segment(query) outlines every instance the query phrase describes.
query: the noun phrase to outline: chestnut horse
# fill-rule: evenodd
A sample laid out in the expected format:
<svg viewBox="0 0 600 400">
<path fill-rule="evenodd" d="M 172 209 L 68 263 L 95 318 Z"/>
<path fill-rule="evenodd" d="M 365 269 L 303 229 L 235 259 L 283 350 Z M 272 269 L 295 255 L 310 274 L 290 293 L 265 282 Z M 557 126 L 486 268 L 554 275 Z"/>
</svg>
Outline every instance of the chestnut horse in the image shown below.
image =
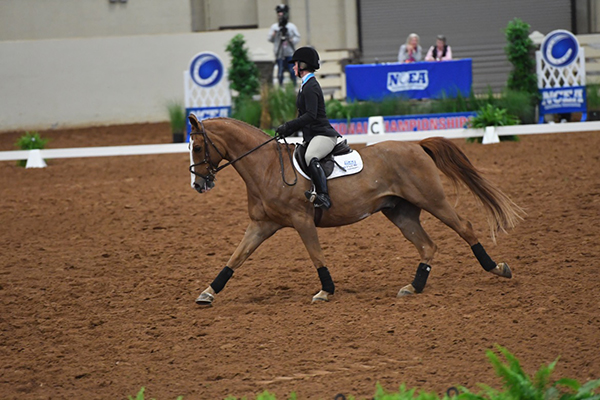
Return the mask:
<svg viewBox="0 0 600 400">
<path fill-rule="evenodd" d="M 193 114 L 188 118 L 191 124 L 190 149 L 192 187 L 200 193 L 205 193 L 214 187 L 215 173 L 231 164 L 246 183 L 250 221 L 242 240 L 221 272 L 196 300 L 199 305 L 211 305 L 216 294 L 220 292 L 233 274 L 256 249 L 262 243 L 283 227 L 292 227 L 298 232 L 316 269 L 322 285 L 321 290 L 313 297 L 313 301 L 327 301 L 335 288 L 319 242 L 317 227 L 335 227 L 354 223 L 380 211 L 388 218 L 417 249 L 420 259 L 414 281 L 399 290 L 398 297 L 421 292 L 425 286 L 437 247 L 420 224 L 421 209 L 429 212 L 451 228 L 466 241 L 484 270 L 505 278 L 512 278 L 511 270 L 506 263 L 495 263 L 480 244 L 469 221 L 458 215 L 446 198 L 438 172 L 438 168 L 456 184 L 463 183 L 479 200 L 487 214 L 494 241 L 496 232 L 512 228 L 521 217 L 523 211 L 502 192 L 481 175 L 458 147 L 449 140 L 439 137 L 428 138 L 416 143 L 388 141 L 365 147 L 359 151 L 365 166 L 360 173 L 330 180 L 328 185 L 333 207 L 326 211 L 314 208 L 303 193 L 310 188 L 310 181 L 302 178 L 296 182 L 289 182 L 295 173 L 288 152 L 287 145 L 279 142 L 262 131 L 241 121 L 227 118 L 210 119 L 199 122 Z M 221 160 L 229 161 L 219 167 Z"/>
</svg>

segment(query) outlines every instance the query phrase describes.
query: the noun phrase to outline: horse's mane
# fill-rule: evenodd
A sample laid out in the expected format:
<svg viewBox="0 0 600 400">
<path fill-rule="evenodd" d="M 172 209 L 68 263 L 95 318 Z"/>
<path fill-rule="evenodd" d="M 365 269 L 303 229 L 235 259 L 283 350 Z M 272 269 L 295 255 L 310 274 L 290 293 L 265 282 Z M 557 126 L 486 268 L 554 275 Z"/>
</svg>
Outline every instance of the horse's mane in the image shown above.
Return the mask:
<svg viewBox="0 0 600 400">
<path fill-rule="evenodd" d="M 206 119 L 205 122 L 212 121 L 217 121 L 221 120 L 234 123 L 236 125 L 241 127 L 246 128 L 251 131 L 259 133 L 270 138 L 270 137 L 267 133 L 260 129 L 250 124 L 243 121 L 232 118 L 226 117 L 216 117 L 214 118 Z"/>
</svg>

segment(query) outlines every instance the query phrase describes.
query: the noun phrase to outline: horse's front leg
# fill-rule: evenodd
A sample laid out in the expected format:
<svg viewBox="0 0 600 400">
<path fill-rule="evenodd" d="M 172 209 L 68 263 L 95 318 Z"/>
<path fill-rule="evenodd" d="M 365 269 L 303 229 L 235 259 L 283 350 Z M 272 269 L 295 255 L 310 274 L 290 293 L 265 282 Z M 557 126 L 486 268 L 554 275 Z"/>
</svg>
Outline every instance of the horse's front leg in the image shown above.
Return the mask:
<svg viewBox="0 0 600 400">
<path fill-rule="evenodd" d="M 303 242 L 316 269 L 323 288 L 313 297 L 312 302 L 324 301 L 328 301 L 328 296 L 334 294 L 335 288 L 332 278 L 325 264 L 325 260 L 322 249 L 319 242 L 317 230 L 311 215 L 303 215 L 294 219 L 293 223 Z"/>
<path fill-rule="evenodd" d="M 262 243 L 283 226 L 271 221 L 251 221 L 242 240 L 230 258 L 227 264 L 210 285 L 200 295 L 195 302 L 200 305 L 212 305 L 215 295 L 222 290 L 237 268 L 241 266 L 247 259 L 258 247 Z"/>
</svg>

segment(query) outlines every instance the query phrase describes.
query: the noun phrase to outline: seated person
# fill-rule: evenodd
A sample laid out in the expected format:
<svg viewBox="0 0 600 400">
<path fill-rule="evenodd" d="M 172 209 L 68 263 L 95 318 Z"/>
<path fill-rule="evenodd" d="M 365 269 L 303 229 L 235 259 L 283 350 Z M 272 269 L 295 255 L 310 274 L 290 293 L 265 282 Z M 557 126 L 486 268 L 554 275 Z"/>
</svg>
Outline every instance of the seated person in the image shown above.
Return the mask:
<svg viewBox="0 0 600 400">
<path fill-rule="evenodd" d="M 446 39 L 444 35 L 438 35 L 436 41 L 436 45 L 430 47 L 425 58 L 425 61 L 439 61 L 452 60 L 452 54 L 451 47 L 446 44 Z"/>
<path fill-rule="evenodd" d="M 406 44 L 401 45 L 398 56 L 398 63 L 407 63 L 421 61 L 422 59 L 422 49 L 419 43 L 419 36 L 415 33 L 411 33 L 407 38 Z"/>
</svg>

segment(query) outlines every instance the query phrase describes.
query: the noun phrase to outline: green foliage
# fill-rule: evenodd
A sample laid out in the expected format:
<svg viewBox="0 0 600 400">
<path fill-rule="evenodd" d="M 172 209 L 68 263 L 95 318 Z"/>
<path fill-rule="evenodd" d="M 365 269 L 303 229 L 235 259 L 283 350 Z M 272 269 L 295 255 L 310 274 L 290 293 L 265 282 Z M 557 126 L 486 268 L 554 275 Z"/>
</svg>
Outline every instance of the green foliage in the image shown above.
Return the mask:
<svg viewBox="0 0 600 400">
<path fill-rule="evenodd" d="M 260 125 L 260 120 L 262 109 L 260 102 L 251 98 L 238 98 L 234 107 L 232 111 L 232 118 L 234 118 L 245 122 L 257 127 Z"/>
<path fill-rule="evenodd" d="M 186 127 L 186 113 L 184 108 L 181 102 L 173 100 L 168 102 L 166 106 L 168 111 L 171 129 L 173 133 L 177 133 L 184 132 Z"/>
<path fill-rule="evenodd" d="M 509 75 L 507 86 L 509 90 L 521 91 L 538 96 L 537 79 L 535 72 L 534 45 L 529 36 L 530 25 L 517 18 L 509 22 L 505 31 L 505 35 L 508 45 L 504 48 L 509 62 L 513 63 L 513 68 Z"/>
<path fill-rule="evenodd" d="M 600 394 L 594 394 L 595 390 L 600 387 L 600 379 L 587 382 L 584 386 L 574 379 L 560 379 L 552 382 L 551 377 L 558 359 L 546 366 L 542 366 L 536 373 L 533 378 L 527 375 L 523 370 L 517 358 L 506 349 L 500 346 L 496 346 L 499 353 L 505 358 L 507 362 L 502 362 L 497 354 L 490 350 L 485 353 L 498 375 L 502 378 L 504 386 L 503 391 L 499 391 L 488 386 L 482 384 L 483 392 L 475 395 L 463 387 L 463 393 L 458 396 L 460 400 L 567 400 L 600 400 Z"/>
<path fill-rule="evenodd" d="M 489 103 L 477 112 L 477 115 L 470 120 L 470 127 L 475 128 L 484 128 L 488 126 L 505 126 L 518 124 L 519 120 L 515 117 L 509 114 L 506 109 L 500 108 Z"/>
<path fill-rule="evenodd" d="M 135 398 L 128 396 L 128 400 L 145 400 L 145 396 L 144 393 L 145 389 L 143 386 L 137 394 Z M 183 400 L 183 396 L 179 396 L 176 400 Z M 154 400 L 156 399 L 151 399 Z"/>
<path fill-rule="evenodd" d="M 587 106 L 588 110 L 600 110 L 600 84 L 594 83 L 596 84 L 590 84 L 586 85 L 586 96 Z"/>
<path fill-rule="evenodd" d="M 268 100 L 268 108 L 271 118 L 271 122 L 274 127 L 279 126 L 285 122 L 295 118 L 297 113 L 296 104 L 296 96 L 297 96 L 295 87 L 290 83 L 283 88 L 278 86 L 274 86 L 269 89 Z"/>
<path fill-rule="evenodd" d="M 22 136 L 18 139 L 15 145 L 22 150 L 44 149 L 49 139 L 43 139 L 37 131 L 28 131 Z M 27 160 L 20 160 L 16 162 L 18 166 L 25 167 Z"/>
<path fill-rule="evenodd" d="M 259 72 L 255 63 L 250 60 L 248 50 L 245 46 L 245 40 L 242 34 L 238 34 L 231 39 L 225 50 L 231 55 L 231 65 L 228 71 L 228 77 L 231 89 L 238 91 L 238 99 L 243 99 L 250 98 L 254 95 L 259 93 L 260 88 L 259 77 Z"/>
<path fill-rule="evenodd" d="M 44 149 L 49 139 L 42 139 L 39 133 L 35 131 L 27 132 L 19 138 L 15 144 L 18 147 L 22 150 Z"/>
</svg>

